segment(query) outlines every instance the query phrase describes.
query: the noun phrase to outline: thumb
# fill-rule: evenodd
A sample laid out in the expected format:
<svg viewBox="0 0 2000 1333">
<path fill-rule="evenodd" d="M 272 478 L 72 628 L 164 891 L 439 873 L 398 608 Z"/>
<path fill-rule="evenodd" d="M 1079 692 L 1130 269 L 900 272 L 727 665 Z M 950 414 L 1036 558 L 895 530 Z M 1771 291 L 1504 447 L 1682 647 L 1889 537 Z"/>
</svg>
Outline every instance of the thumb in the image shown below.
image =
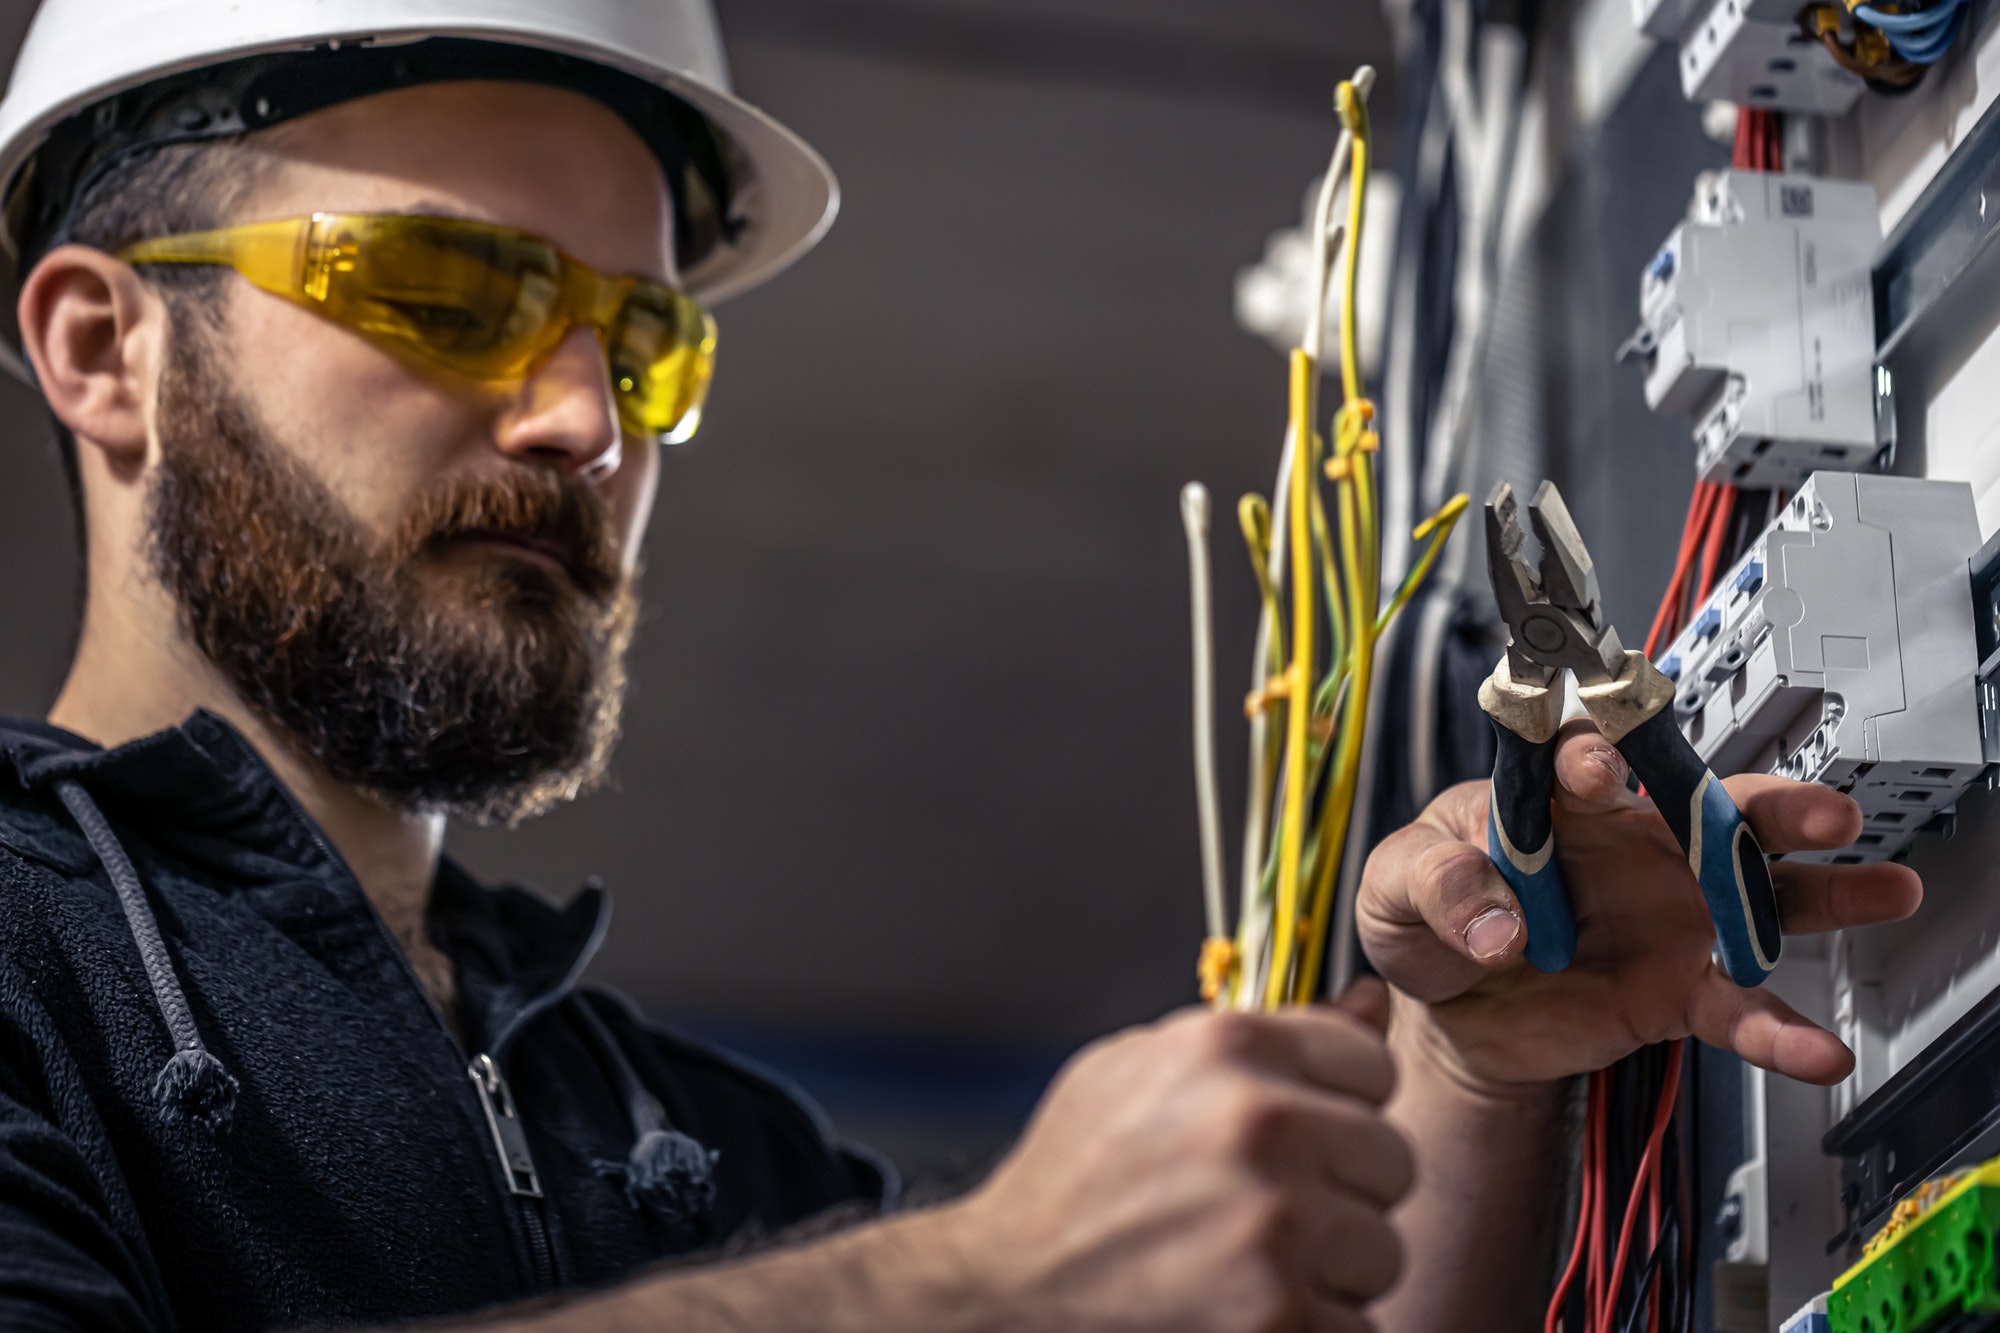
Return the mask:
<svg viewBox="0 0 2000 1333">
<path fill-rule="evenodd" d="M 1565 725 L 1559 734 L 1556 758 L 1557 789 L 1556 798 L 1560 807 L 1572 814 L 1599 814 L 1626 806 L 1635 800 L 1627 786 L 1629 768 L 1623 756 L 1588 719 L 1576 719 Z"/>
<path fill-rule="evenodd" d="M 1391 1000 L 1388 988 L 1378 977 L 1364 976 L 1357 979 L 1331 1003 L 1334 1007 L 1357 1019 L 1386 1037 L 1391 1011 Z"/>
</svg>

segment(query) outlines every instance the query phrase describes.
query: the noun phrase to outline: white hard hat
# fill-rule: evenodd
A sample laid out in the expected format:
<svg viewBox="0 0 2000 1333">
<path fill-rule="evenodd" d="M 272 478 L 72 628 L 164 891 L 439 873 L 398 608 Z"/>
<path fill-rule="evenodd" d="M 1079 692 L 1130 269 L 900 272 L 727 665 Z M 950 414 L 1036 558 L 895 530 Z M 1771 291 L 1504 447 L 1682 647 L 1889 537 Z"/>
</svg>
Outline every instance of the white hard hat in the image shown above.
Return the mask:
<svg viewBox="0 0 2000 1333">
<path fill-rule="evenodd" d="M 838 204 L 837 184 L 825 161 L 792 131 L 731 94 L 719 35 L 708 0 L 43 0 L 27 34 L 0 109 L 0 199 L 7 204 L 0 244 L 0 342 L 17 345 L 13 321 L 22 248 L 124 135 L 133 144 L 205 139 L 262 127 L 367 92 L 449 78 L 519 78 L 577 88 L 611 103 L 661 155 L 676 193 L 683 278 L 690 292 L 712 303 L 755 286 L 808 250 L 830 225 Z M 151 90 L 176 88 L 179 100 L 163 105 Z M 0 345 L 0 357 L 12 360 L 17 346 Z"/>
</svg>

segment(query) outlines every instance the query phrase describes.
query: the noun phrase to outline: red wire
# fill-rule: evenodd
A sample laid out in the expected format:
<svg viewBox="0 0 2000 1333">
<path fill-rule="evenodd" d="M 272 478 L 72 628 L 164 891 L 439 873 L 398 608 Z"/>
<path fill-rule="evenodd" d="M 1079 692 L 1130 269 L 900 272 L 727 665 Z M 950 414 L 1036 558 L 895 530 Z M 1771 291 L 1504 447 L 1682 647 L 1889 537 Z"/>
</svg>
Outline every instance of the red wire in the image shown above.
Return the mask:
<svg viewBox="0 0 2000 1333">
<path fill-rule="evenodd" d="M 1739 107 L 1732 152 L 1732 166 L 1739 169 L 1777 172 L 1783 170 L 1782 118 L 1774 112 Z"/>
<path fill-rule="evenodd" d="M 1593 1321 L 1595 1311 L 1601 1303 L 1605 1273 L 1604 1242 L 1609 1189 L 1606 1155 L 1606 1132 L 1610 1094 L 1610 1079 L 1608 1070 L 1598 1070 L 1591 1076 L 1595 1102 L 1595 1110 L 1589 1125 L 1591 1148 L 1596 1164 L 1597 1180 L 1591 1198 L 1591 1239 L 1586 1288 L 1586 1321 Z"/>
<path fill-rule="evenodd" d="M 1658 1248 L 1661 1232 L 1662 1212 L 1661 1164 L 1659 1158 L 1654 1158 L 1647 1176 L 1648 1214 L 1649 1238 L 1647 1252 L 1650 1257 Z M 1662 1282 L 1657 1276 L 1649 1291 L 1647 1328 L 1654 1333 L 1658 1333 L 1660 1297 Z M 1672 1114 L 1671 1103 L 1668 1103 L 1668 1116 Z"/>
<path fill-rule="evenodd" d="M 1600 1308 L 1599 1328 L 1605 1330 L 1612 1329 L 1616 1311 L 1617 1299 L 1627 1265 L 1638 1210 L 1649 1179 L 1657 1182 L 1657 1165 L 1665 1132 L 1671 1119 L 1678 1095 L 1683 1053 L 1681 1044 L 1677 1043 L 1671 1049 L 1668 1066 L 1655 1117 L 1624 1213 L 1615 1258 Z"/>
<path fill-rule="evenodd" d="M 1719 488 L 1699 481 L 1691 498 L 1676 559 L 1675 567 L 1645 642 L 1645 652 L 1649 658 L 1671 640 L 1678 627 L 1678 609 L 1685 583 L 1704 531 L 1708 512 L 1716 498 L 1715 493 Z"/>
<path fill-rule="evenodd" d="M 1574 1242 L 1566 1265 L 1554 1293 L 1545 1318 L 1544 1333 L 1561 1333 L 1561 1316 L 1587 1248 L 1598 1248 L 1590 1224 L 1594 1196 L 1598 1188 L 1598 1163 L 1595 1158 L 1593 1138 L 1587 1127 L 1583 1147 L 1581 1195 Z M 1586 1126 L 1593 1124 L 1598 1114 L 1599 1086 L 1594 1074 L 1588 1082 Z"/>
<path fill-rule="evenodd" d="M 1705 516 L 1700 540 L 1701 558 L 1695 578 L 1682 585 L 1681 623 L 1685 625 L 1693 618 L 1696 609 L 1712 589 L 1720 554 L 1729 528 L 1737 491 L 1731 486 L 1719 484 L 1713 486 L 1710 507 Z"/>
<path fill-rule="evenodd" d="M 1687 1220 L 1693 1217 L 1692 1192 L 1689 1163 L 1691 1155 L 1692 1132 L 1689 1128 L 1687 1116 L 1678 1111 L 1680 1134 L 1677 1157 L 1677 1186 L 1680 1218 L 1678 1263 L 1681 1280 L 1678 1289 L 1686 1300 L 1692 1291 L 1693 1261 L 1693 1229 Z M 1685 1040 L 1682 1044 L 1684 1060 L 1694 1058 Z M 1694 1094 L 1689 1088 L 1687 1100 L 1692 1103 Z"/>
<path fill-rule="evenodd" d="M 1713 589 L 1719 560 L 1730 524 L 1738 492 L 1734 487 L 1716 486 L 1718 494 L 1710 516 L 1699 584 L 1696 593 L 1697 601 L 1706 598 Z"/>
</svg>

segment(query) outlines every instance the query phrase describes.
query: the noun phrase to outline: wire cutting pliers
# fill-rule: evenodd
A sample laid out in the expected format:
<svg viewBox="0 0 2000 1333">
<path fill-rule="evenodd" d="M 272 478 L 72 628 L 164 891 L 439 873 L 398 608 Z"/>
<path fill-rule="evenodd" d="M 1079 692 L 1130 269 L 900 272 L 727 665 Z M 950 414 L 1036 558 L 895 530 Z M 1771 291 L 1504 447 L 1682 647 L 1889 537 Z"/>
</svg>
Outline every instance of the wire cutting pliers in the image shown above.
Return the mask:
<svg viewBox="0 0 2000 1333">
<path fill-rule="evenodd" d="M 1755 987 L 1767 977 L 1779 958 L 1782 935 L 1768 863 L 1760 844 L 1720 781 L 1683 736 L 1672 713 L 1674 686 L 1642 653 L 1625 650 L 1614 627 L 1603 622 L 1594 565 L 1555 486 L 1544 481 L 1528 508 L 1541 551 L 1539 568 L 1520 557 L 1524 539 L 1511 486 L 1497 485 L 1486 505 L 1488 559 L 1493 590 L 1510 635 L 1507 650 L 1478 695 L 1495 726 L 1498 743 L 1488 821 L 1488 852 L 1520 902 L 1527 931 L 1525 959 L 1542 972 L 1560 971 L 1572 961 L 1576 945 L 1575 921 L 1555 852 L 1551 802 L 1554 796 L 1556 735 L 1562 719 L 1565 670 L 1576 677 L 1580 700 L 1604 737 L 1617 747 L 1676 836 L 1704 893 L 1723 967 L 1738 984 Z"/>
</svg>

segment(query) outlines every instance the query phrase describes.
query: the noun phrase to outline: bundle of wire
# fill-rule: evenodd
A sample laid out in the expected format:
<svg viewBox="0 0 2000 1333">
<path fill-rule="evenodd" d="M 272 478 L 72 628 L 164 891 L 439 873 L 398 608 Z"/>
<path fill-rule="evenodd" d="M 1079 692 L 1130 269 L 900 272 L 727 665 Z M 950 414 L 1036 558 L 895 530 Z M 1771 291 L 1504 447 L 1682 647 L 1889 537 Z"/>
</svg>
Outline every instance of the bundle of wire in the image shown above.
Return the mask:
<svg viewBox="0 0 2000 1333">
<path fill-rule="evenodd" d="M 1671 1043 L 1646 1050 L 1589 1079 L 1586 1107 L 1581 1199 L 1574 1243 L 1547 1313 L 1544 1333 L 1635 1333 L 1639 1330 L 1686 1332 L 1693 1325 L 1693 1242 L 1689 1163 L 1692 1148 L 1675 1113 L 1682 1085 L 1687 1043 Z M 1620 1197 L 1625 1201 L 1615 1216 L 1610 1209 Z M 1647 1240 L 1639 1242 L 1642 1211 Z M 1643 1118 L 1633 1112 L 1649 1107 Z"/>
<path fill-rule="evenodd" d="M 1356 301 L 1357 267 L 1371 148 L 1366 100 L 1374 72 L 1365 66 L 1337 87 L 1335 101 L 1342 130 L 1310 224 L 1316 242 L 1313 287 L 1303 339 L 1290 358 L 1288 426 L 1272 500 L 1245 495 L 1237 512 L 1262 600 L 1249 699 L 1250 771 L 1238 920 L 1231 930 L 1225 899 L 1214 752 L 1206 491 L 1195 483 L 1182 494 L 1191 565 L 1195 650 L 1196 773 L 1208 935 L 1198 968 L 1203 998 L 1220 1008 L 1272 1008 L 1308 1000 L 1318 993 L 1334 892 L 1354 806 L 1377 640 L 1427 575 L 1468 502 L 1461 494 L 1414 530 L 1424 550 L 1387 603 L 1383 603 L 1374 409 L 1365 396 L 1359 368 Z M 1336 257 L 1339 271 L 1340 406 L 1333 416 L 1330 451 L 1316 428 L 1324 318 Z M 1346 226 L 1333 223 L 1343 179 L 1345 184 Z M 1331 507 L 1321 481 L 1332 483 Z"/>
<path fill-rule="evenodd" d="M 1694 1241 L 1689 1176 L 1698 1143 L 1680 1111 L 1688 1042 L 1648 1047 L 1588 1079 L 1580 1207 L 1570 1257 L 1546 1315 L 1545 1333 L 1679 1333 L 1692 1327 Z M 1670 579 L 1644 643 L 1647 655 L 1655 658 L 1669 645 L 1713 589 L 1719 575 L 1733 565 L 1782 503 L 1783 495 L 1698 481 L 1689 504 Z M 1742 108 L 1739 112 L 1731 166 L 1741 170 L 1782 171 L 1782 121 L 1775 113 Z"/>
<path fill-rule="evenodd" d="M 1923 4 L 1895 3 L 1869 4 L 1846 0 L 1844 16 L 1841 4 L 1815 3 L 1801 10 L 1797 22 L 1807 38 L 1822 45 L 1839 65 L 1864 79 L 1874 91 L 1894 94 L 1908 91 L 1921 82 L 1930 67 L 1946 55 L 1965 23 L 1969 0 L 1936 0 Z"/>
<path fill-rule="evenodd" d="M 1881 32 L 1898 57 L 1915 65 L 1930 65 L 1942 59 L 1963 27 L 1969 0 L 1934 0 L 1922 6 L 1896 3 L 1853 5 L 1852 12 L 1854 18 Z"/>
</svg>

